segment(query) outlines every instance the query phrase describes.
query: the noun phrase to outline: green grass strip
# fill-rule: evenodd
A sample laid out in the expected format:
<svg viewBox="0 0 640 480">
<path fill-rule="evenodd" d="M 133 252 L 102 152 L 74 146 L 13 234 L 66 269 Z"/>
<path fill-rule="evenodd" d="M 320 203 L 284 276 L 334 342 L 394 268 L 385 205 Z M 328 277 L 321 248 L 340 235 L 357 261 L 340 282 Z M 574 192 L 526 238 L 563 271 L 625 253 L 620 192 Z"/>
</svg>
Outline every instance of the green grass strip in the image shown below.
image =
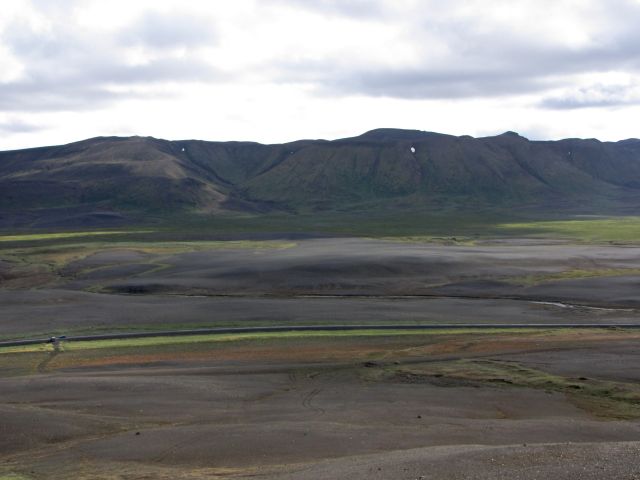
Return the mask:
<svg viewBox="0 0 640 480">
<path fill-rule="evenodd" d="M 513 235 L 518 233 L 523 234 L 560 237 L 577 239 L 585 241 L 640 242 L 640 217 L 634 216 L 616 217 L 551 221 L 538 221 L 519 223 L 505 223 L 496 227 L 505 232 L 509 232 Z"/>
<path fill-rule="evenodd" d="M 221 334 L 188 335 L 182 336 L 163 336 L 142 338 L 116 339 L 88 341 L 76 341 L 62 342 L 62 348 L 66 351 L 73 351 L 93 349 L 135 347 L 197 343 L 218 342 L 251 341 L 274 340 L 296 338 L 325 338 L 348 337 L 366 337 L 377 336 L 381 337 L 398 336 L 435 335 L 484 334 L 517 333 L 531 333 L 542 334 L 550 332 L 545 330 L 526 328 L 519 329 L 510 328 L 505 330 L 498 327 L 494 329 L 436 329 L 414 330 L 374 330 L 320 331 L 261 332 L 255 333 Z M 19 353 L 52 351 L 52 345 L 27 345 L 0 349 L 0 353 Z M 557 334 L 557 329 L 552 331 Z"/>
<path fill-rule="evenodd" d="M 134 231 L 96 231 L 74 232 L 46 233 L 30 234 L 16 235 L 0 236 L 0 242 L 31 241 L 59 239 L 94 236 L 113 235 L 122 235 L 148 233 L 154 233 L 154 230 L 138 230 Z"/>
</svg>

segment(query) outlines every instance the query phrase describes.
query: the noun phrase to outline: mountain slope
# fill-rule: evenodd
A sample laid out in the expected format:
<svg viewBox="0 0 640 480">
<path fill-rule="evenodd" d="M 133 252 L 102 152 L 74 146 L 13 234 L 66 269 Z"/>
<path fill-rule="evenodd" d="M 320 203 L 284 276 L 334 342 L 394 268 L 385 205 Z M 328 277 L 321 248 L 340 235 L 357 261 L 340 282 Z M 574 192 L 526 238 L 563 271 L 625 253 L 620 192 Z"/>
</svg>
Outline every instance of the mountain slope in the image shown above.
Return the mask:
<svg viewBox="0 0 640 480">
<path fill-rule="evenodd" d="M 215 207 L 225 198 L 224 188 L 212 181 L 204 170 L 176 155 L 169 142 L 134 137 L 129 139 L 109 138 L 92 139 L 60 147 L 53 147 L 0 154 L 0 186 L 2 207 L 33 208 L 52 206 L 99 205 L 125 209 L 130 208 L 151 209 L 168 207 L 172 208 Z"/>
<path fill-rule="evenodd" d="M 277 145 L 265 145 L 249 142 L 166 141 L 147 137 L 101 137 L 61 146 L 0 152 L 0 212 L 21 212 L 63 207 L 77 210 L 166 212 L 195 211 L 214 213 L 232 210 L 259 211 L 273 210 L 294 211 L 306 210 L 393 207 L 434 207 L 452 205 L 462 208 L 472 206 L 556 208 L 577 205 L 584 207 L 606 205 L 633 207 L 640 206 L 640 140 L 613 142 L 574 139 L 534 142 L 510 132 L 495 137 L 475 138 L 409 130 L 377 129 L 356 137 L 333 141 L 307 140 Z"/>
<path fill-rule="evenodd" d="M 401 198 L 410 204 L 421 205 L 452 203 L 463 206 L 481 204 L 499 206 L 535 204 L 540 206 L 588 202 L 615 202 L 634 194 L 640 177 L 640 149 L 638 143 L 605 143 L 589 140 L 570 140 L 559 142 L 532 142 L 511 132 L 499 136 L 476 139 L 468 136 L 458 137 L 429 133 L 385 129 L 366 133 L 360 137 L 310 146 L 292 154 L 271 170 L 254 177 L 240 186 L 246 198 L 317 207 L 331 207 L 345 203 L 375 201 Z"/>
</svg>

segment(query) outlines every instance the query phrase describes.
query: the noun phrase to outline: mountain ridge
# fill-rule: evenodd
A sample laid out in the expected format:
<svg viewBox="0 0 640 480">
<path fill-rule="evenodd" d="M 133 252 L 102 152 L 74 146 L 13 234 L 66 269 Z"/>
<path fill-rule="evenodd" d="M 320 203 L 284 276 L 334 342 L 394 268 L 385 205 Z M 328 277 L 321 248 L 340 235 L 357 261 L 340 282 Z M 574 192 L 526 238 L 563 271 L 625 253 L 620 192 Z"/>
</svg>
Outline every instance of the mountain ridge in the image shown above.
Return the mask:
<svg viewBox="0 0 640 480">
<path fill-rule="evenodd" d="M 64 208 L 81 211 L 148 212 L 164 213 L 185 211 L 212 214 L 239 212 L 294 212 L 327 210 L 397 208 L 438 208 L 445 205 L 463 209 L 480 206 L 508 208 L 523 207 L 545 209 L 578 207 L 595 210 L 603 206 L 631 209 L 640 206 L 640 139 L 629 139 L 613 142 L 575 138 L 552 141 L 531 141 L 512 131 L 489 137 L 456 136 L 433 132 L 387 128 L 369 130 L 359 136 L 328 141 L 308 139 L 279 144 L 265 144 L 247 141 L 164 140 L 152 137 L 96 137 L 63 145 L 0 152 L 0 212 L 32 212 L 54 208 Z"/>
</svg>

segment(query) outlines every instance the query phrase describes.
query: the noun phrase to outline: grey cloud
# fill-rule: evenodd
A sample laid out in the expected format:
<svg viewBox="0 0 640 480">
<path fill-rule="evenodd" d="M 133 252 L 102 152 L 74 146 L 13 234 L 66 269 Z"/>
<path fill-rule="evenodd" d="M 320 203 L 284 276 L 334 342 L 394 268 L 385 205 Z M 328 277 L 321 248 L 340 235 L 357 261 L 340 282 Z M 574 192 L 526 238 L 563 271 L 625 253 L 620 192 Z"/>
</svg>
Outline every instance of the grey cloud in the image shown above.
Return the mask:
<svg viewBox="0 0 640 480">
<path fill-rule="evenodd" d="M 176 58 L 160 50 L 147 64 L 129 64 L 123 60 L 125 47 L 107 36 L 84 31 L 78 26 L 55 23 L 51 30 L 34 32 L 27 24 L 16 24 L 2 33 L 1 40 L 23 64 L 24 74 L 20 80 L 0 85 L 0 108 L 7 111 L 76 110 L 99 108 L 120 100 L 131 98 L 145 98 L 151 96 L 134 87 L 164 82 L 222 81 L 225 77 L 207 62 L 189 53 L 182 57 Z M 170 39 L 176 46 L 178 31 L 187 27 L 183 23 Z M 192 42 L 201 35 L 195 34 L 186 41 Z M 154 40 L 146 32 L 146 41 Z M 154 21 L 161 22 L 156 15 Z M 128 27 L 127 35 L 133 31 Z"/>
<path fill-rule="evenodd" d="M 408 15 L 396 3 L 379 0 L 264 0 L 272 5 L 286 5 L 327 15 L 344 16 L 356 21 L 373 19 L 397 27 L 401 42 L 410 42 L 417 52 L 414 61 L 403 68 L 363 63 L 361 52 L 344 50 L 334 56 L 296 61 L 269 62 L 253 71 L 242 72 L 247 79 L 256 72 L 268 82 L 307 84 L 319 95 L 355 95 L 418 99 L 486 98 L 523 94 L 543 94 L 551 89 L 570 89 L 579 74 L 620 71 L 632 74 L 640 73 L 640 3 L 634 0 L 610 0 L 606 2 L 586 2 L 589 18 L 597 18 L 603 34 L 584 47 L 567 47 L 502 24 L 483 23 L 483 19 L 474 15 L 450 15 L 460 5 L 485 5 L 480 1 L 448 2 L 425 0 Z M 14 111 L 98 108 L 126 98 L 146 98 L 141 86 L 161 82 L 222 82 L 231 80 L 197 54 L 199 48 L 218 44 L 217 33 L 209 21 L 178 11 L 171 13 L 147 12 L 112 37 L 84 29 L 79 25 L 64 21 L 66 9 L 71 10 L 78 2 L 66 0 L 33 0 L 44 9 L 59 18 L 48 31 L 32 31 L 29 26 L 16 24 L 2 33 L 1 40 L 24 63 L 25 75 L 21 81 L 0 85 L 0 108 Z M 571 108 L 619 105 L 629 99 L 611 94 L 607 96 L 545 97 L 541 104 L 547 108 Z M 127 47 L 140 46 L 151 51 L 153 60 L 146 64 L 132 65 L 123 60 Z M 447 54 L 432 55 L 434 36 L 445 48 Z M 182 49 L 185 56 L 179 59 L 172 58 L 174 47 Z"/>
<path fill-rule="evenodd" d="M 64 15 L 68 17 L 71 12 L 81 3 L 81 0 L 31 0 L 31 3 L 40 11 L 50 15 Z"/>
<path fill-rule="evenodd" d="M 146 12 L 136 22 L 121 33 L 121 40 L 126 43 L 139 44 L 153 48 L 192 47 L 214 44 L 216 40 L 215 30 L 211 22 L 199 17 L 188 15 L 178 12 L 161 14 L 154 12 Z"/>
<path fill-rule="evenodd" d="M 144 98 L 155 97 L 151 94 L 124 92 L 111 90 L 105 87 L 95 87 L 84 84 L 81 80 L 71 84 L 45 82 L 25 83 L 6 85 L 0 86 L 0 110 L 21 112 L 56 111 L 75 111 L 99 109 L 120 100 L 124 100 L 128 98 Z"/>
<path fill-rule="evenodd" d="M 460 70 L 453 69 L 450 71 L 424 68 L 424 70 L 415 69 L 399 70 L 365 70 L 351 73 L 343 78 L 327 80 L 323 87 L 328 91 L 332 90 L 347 93 L 358 93 L 375 96 L 383 96 L 412 99 L 467 98 L 489 96 L 495 97 L 512 95 L 524 92 L 533 92 L 545 90 L 551 85 L 552 80 L 518 75 L 513 72 L 502 71 Z"/>
<path fill-rule="evenodd" d="M 390 12 L 385 6 L 384 2 L 377 0 L 315 0 L 311 1 L 307 0 L 269 0 L 275 4 L 284 4 L 288 6 L 294 6 L 300 9 L 328 15 L 335 15 L 356 18 L 370 18 L 381 17 Z"/>
<path fill-rule="evenodd" d="M 411 99 L 444 99 L 505 96 L 527 92 L 540 92 L 561 84 L 556 77 L 530 75 L 518 68 L 505 65 L 487 66 L 470 62 L 464 67 L 453 65 L 428 65 L 406 68 L 392 68 L 340 67 L 327 62 L 285 62 L 279 65 L 278 75 L 282 82 L 303 83 L 315 86 L 318 93 L 324 95 L 349 95 L 353 94 Z"/>
<path fill-rule="evenodd" d="M 11 119 L 4 121 L 0 121 L 0 132 L 5 133 L 26 133 L 44 130 L 47 127 L 45 127 L 20 120 L 21 119 Z"/>
<path fill-rule="evenodd" d="M 544 108 L 565 110 L 572 109 L 588 108 L 611 107 L 640 104 L 640 86 L 636 85 L 593 85 L 588 87 L 566 92 L 564 94 L 543 98 L 539 105 Z"/>
<path fill-rule="evenodd" d="M 442 4 L 425 1 L 425 8 L 404 19 L 391 15 L 392 21 L 401 22 L 408 38 L 412 39 L 418 54 L 413 64 L 405 68 L 389 67 L 373 68 L 356 62 L 349 64 L 339 59 L 324 60 L 321 64 L 312 61 L 282 62 L 277 77 L 282 81 L 307 83 L 323 94 L 379 96 L 418 99 L 445 99 L 498 96 L 539 93 L 545 90 L 570 86 L 575 80 L 574 75 L 615 71 L 640 72 L 640 3 L 630 0 L 612 0 L 606 4 L 583 3 L 591 9 L 588 14 L 598 18 L 604 33 L 586 46 L 574 47 L 558 44 L 531 34 L 513 29 L 506 24 L 491 29 L 472 15 L 451 17 L 443 14 Z M 433 57 L 430 52 L 430 44 L 434 35 L 449 50 L 444 58 Z M 334 1 L 320 3 L 326 9 L 335 8 Z M 342 56 L 347 58 L 349 52 L 342 52 Z"/>
<path fill-rule="evenodd" d="M 150 84 L 169 81 L 174 82 L 203 81 L 215 79 L 220 80 L 226 77 L 217 70 L 209 65 L 201 62 L 182 58 L 164 58 L 140 65 L 95 65 L 91 70 L 87 71 L 84 78 L 98 83 L 122 85 L 133 85 L 143 83 Z"/>
<path fill-rule="evenodd" d="M 559 97 L 557 98 L 547 98 L 540 102 L 539 106 L 549 109 L 562 110 L 567 110 L 587 108 L 592 108 L 611 107 L 640 104 L 640 100 L 632 100 L 634 101 L 618 99 L 579 99 L 571 97 Z"/>
</svg>

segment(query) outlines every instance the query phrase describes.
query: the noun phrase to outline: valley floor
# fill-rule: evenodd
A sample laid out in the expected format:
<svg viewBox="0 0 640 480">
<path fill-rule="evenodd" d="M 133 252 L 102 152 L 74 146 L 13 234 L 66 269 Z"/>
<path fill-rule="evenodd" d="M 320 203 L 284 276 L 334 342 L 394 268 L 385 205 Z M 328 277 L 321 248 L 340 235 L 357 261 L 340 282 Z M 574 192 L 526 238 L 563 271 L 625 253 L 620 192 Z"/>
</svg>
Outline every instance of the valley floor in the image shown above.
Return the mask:
<svg viewBox="0 0 640 480">
<path fill-rule="evenodd" d="M 421 478 L 637 478 L 640 472 L 637 460 L 640 449 L 640 357 L 637 353 L 640 333 L 621 330 L 564 331 L 432 333 L 390 336 L 355 333 L 343 337 L 233 338 L 192 343 L 93 346 L 69 344 L 56 352 L 52 346 L 0 352 L 2 366 L 0 416 L 0 471 L 26 479 L 242 478 L 385 478 L 410 479 Z"/>
<path fill-rule="evenodd" d="M 331 334 L 231 335 L 81 342 L 0 348 L 0 480 L 79 479 L 162 479 L 249 478 L 281 479 L 631 479 L 640 478 L 640 330 L 623 328 L 502 330 L 500 324 L 640 324 L 640 247 L 632 243 L 622 245 L 539 238 L 504 238 L 493 240 L 395 238 L 391 239 L 335 238 L 162 241 L 71 238 L 61 239 L 13 239 L 0 249 L 0 340 L 75 334 L 260 325 L 399 324 L 493 324 L 495 329 L 373 332 L 361 330 Z"/>
</svg>

